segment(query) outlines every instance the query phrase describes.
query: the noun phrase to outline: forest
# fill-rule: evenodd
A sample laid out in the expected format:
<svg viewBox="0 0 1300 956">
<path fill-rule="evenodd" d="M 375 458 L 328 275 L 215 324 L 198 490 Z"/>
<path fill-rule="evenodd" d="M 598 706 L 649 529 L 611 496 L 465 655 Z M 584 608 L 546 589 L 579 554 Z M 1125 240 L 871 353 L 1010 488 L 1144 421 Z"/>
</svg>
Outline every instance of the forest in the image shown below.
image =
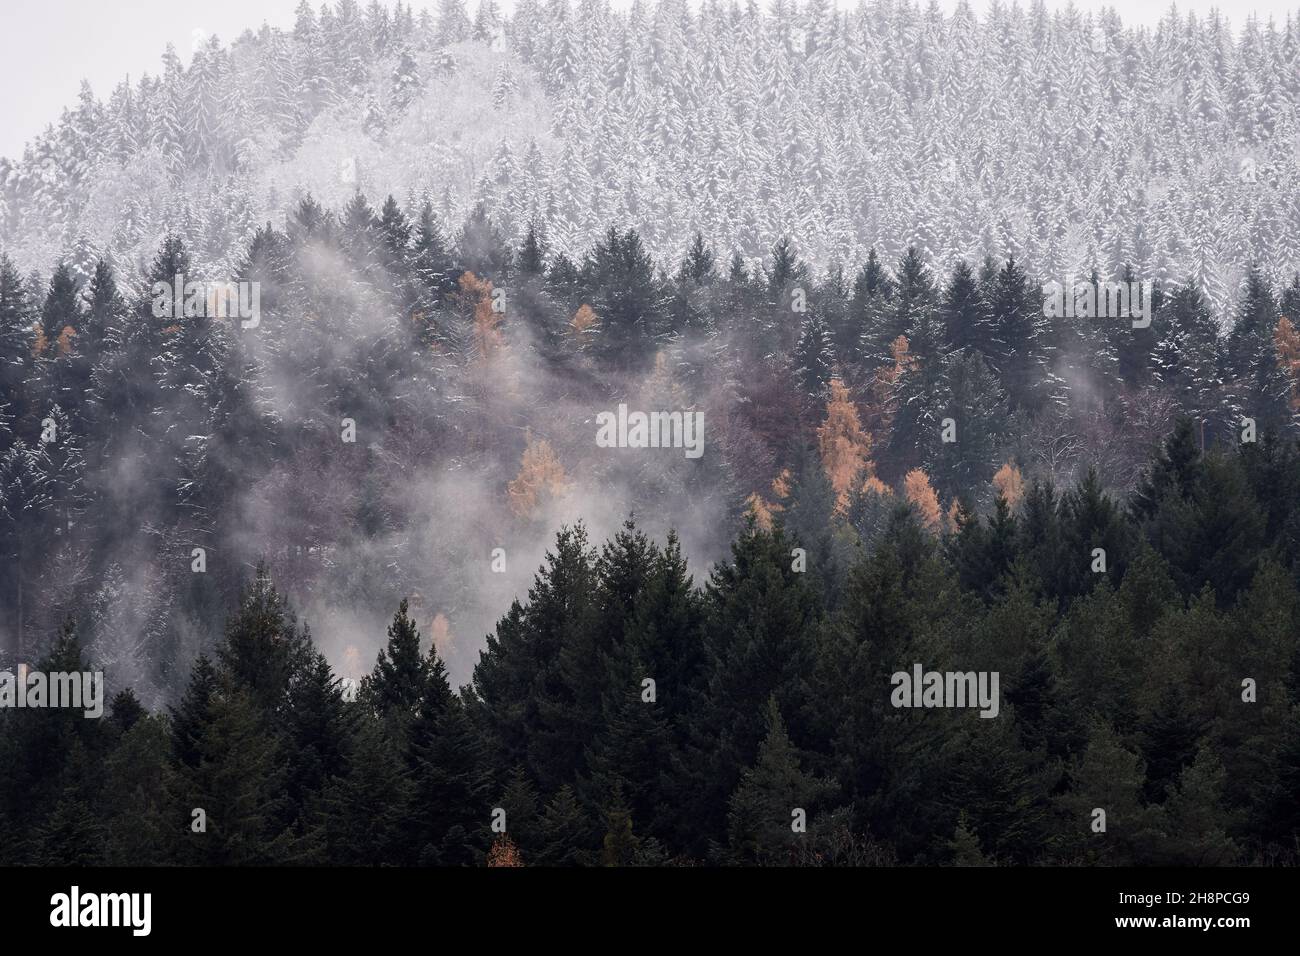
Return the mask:
<svg viewBox="0 0 1300 956">
<path fill-rule="evenodd" d="M 111 705 L 101 721 L 69 711 L 0 710 L 0 817 L 3 863 L 526 865 L 1277 864 L 1300 856 L 1300 501 L 1298 275 L 1249 268 L 1230 314 L 1217 312 L 1196 283 L 1157 285 L 1152 323 L 1046 315 L 1040 277 L 1013 258 L 960 262 L 941 273 L 913 246 L 892 263 L 871 252 L 859 269 L 814 268 L 785 237 L 758 263 L 720 256 L 700 233 L 677 262 L 652 259 L 636 230 L 612 226 L 577 260 L 552 249 L 540 221 L 512 244 L 480 206 L 453 232 L 428 200 L 372 206 L 360 191 L 339 210 L 303 197 L 280 227 L 260 227 L 230 279 L 260 288 L 260 321 L 156 314 L 152 285 L 213 273 L 171 234 L 138 277 L 101 258 L 87 276 L 63 263 L 45 280 L 0 257 L 0 540 L 3 544 L 4 667 L 105 671 Z M 913 667 L 1000 674 L 999 713 L 892 707 L 890 676 Z M 703 412 L 703 454 L 597 446 L 597 415 L 617 407 Z"/>
</svg>

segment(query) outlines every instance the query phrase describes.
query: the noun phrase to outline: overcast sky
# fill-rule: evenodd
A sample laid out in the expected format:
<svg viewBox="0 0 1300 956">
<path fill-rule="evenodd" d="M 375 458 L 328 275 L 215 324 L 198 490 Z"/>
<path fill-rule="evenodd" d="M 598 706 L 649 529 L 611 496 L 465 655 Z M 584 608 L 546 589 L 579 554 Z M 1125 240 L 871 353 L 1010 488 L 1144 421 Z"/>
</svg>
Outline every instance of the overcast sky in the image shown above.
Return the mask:
<svg viewBox="0 0 1300 956">
<path fill-rule="evenodd" d="M 162 52 L 169 41 L 187 63 L 194 37 L 214 33 L 227 43 L 246 28 L 256 28 L 262 21 L 284 28 L 292 26 L 297 0 L 11 0 L 0 0 L 0 35 L 8 39 L 0 62 L 0 156 L 18 156 L 24 144 L 60 115 L 62 108 L 74 104 L 82 78 L 89 80 L 97 96 L 103 99 L 123 76 L 159 71 Z M 1155 23 L 1168 8 L 1168 0 L 1127 0 L 1118 4 L 1089 0 L 1074 0 L 1078 10 L 1117 6 L 1126 22 Z M 1252 11 L 1284 23 L 1287 11 L 1300 8 L 1300 0 L 1234 0 L 1226 16 L 1238 27 Z M 1207 11 L 1221 4 L 1203 0 L 1180 0 L 1177 9 Z M 958 0 L 939 0 L 943 9 L 952 10 Z M 973 0 L 972 7 L 982 12 L 987 0 Z M 509 10 L 514 0 L 499 0 L 499 7 Z M 1050 8 L 1066 5 L 1060 0 L 1046 0 Z M 616 6 L 627 6 L 632 0 L 612 0 Z M 841 0 L 840 6 L 856 5 L 856 0 Z M 427 4 L 416 0 L 416 10 Z M 472 13 L 477 0 L 470 0 Z"/>
</svg>

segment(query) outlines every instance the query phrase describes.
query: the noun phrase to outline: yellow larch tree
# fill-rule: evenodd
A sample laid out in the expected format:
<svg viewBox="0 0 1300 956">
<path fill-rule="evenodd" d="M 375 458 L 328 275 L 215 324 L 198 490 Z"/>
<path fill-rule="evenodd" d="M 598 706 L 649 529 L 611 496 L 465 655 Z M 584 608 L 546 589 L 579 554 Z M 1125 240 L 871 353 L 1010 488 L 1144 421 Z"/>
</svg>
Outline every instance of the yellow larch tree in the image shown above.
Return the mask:
<svg viewBox="0 0 1300 956">
<path fill-rule="evenodd" d="M 874 494 L 881 497 L 892 497 L 894 493 L 892 489 L 877 477 L 873 475 L 866 479 L 862 487 L 862 491 Z"/>
<path fill-rule="evenodd" d="M 480 279 L 468 270 L 459 279 L 461 294 L 467 298 L 473 307 L 473 341 L 475 358 L 482 363 L 488 363 L 504 346 L 505 342 L 501 327 L 505 316 L 493 308 L 494 303 L 493 286 L 490 280 Z"/>
<path fill-rule="evenodd" d="M 529 431 L 526 439 L 527 443 L 521 462 L 521 467 L 518 476 L 507 485 L 509 503 L 512 513 L 521 517 L 529 517 L 533 515 L 543 497 L 559 498 L 568 493 L 569 486 L 564 469 L 549 442 L 543 439 L 534 441 Z"/>
<path fill-rule="evenodd" d="M 1279 319 L 1275 332 L 1275 341 L 1279 362 L 1292 379 L 1291 406 L 1293 410 L 1300 410 L 1300 333 L 1288 317 L 1284 316 Z"/>
<path fill-rule="evenodd" d="M 992 482 L 995 492 L 1003 498 L 1011 509 L 1015 509 L 1022 498 L 1024 493 L 1024 483 L 1019 469 L 1011 461 L 1003 464 L 993 477 Z"/>
<path fill-rule="evenodd" d="M 870 426 L 878 436 L 887 433 L 892 426 L 896 411 L 895 389 L 899 380 L 919 366 L 918 360 L 910 353 L 909 340 L 900 334 L 891 342 L 890 349 L 893 363 L 882 366 L 877 370 L 871 388 L 871 400 L 868 408 Z"/>
<path fill-rule="evenodd" d="M 757 492 L 750 495 L 746 500 L 746 513 L 754 518 L 756 526 L 763 531 L 771 531 L 773 526 L 773 515 L 784 510 L 784 505 L 780 502 L 789 496 L 791 475 L 788 468 L 782 470 L 771 485 L 774 501 L 769 501 Z"/>
<path fill-rule="evenodd" d="M 917 467 L 908 472 L 904 480 L 904 493 L 907 500 L 914 506 L 923 525 L 932 532 L 937 534 L 940 529 L 943 513 L 936 493 L 933 488 L 927 474 Z"/>
<path fill-rule="evenodd" d="M 598 317 L 590 305 L 582 303 L 569 321 L 569 328 L 576 340 L 579 348 L 587 344 L 598 323 Z"/>
<path fill-rule="evenodd" d="M 874 472 L 874 464 L 870 461 L 871 437 L 861 426 L 858 410 L 851 397 L 847 386 L 838 378 L 832 378 L 824 423 L 818 428 L 818 443 L 822 463 L 836 496 L 836 511 L 841 514 L 847 511 L 851 491 Z"/>
<path fill-rule="evenodd" d="M 960 520 L 962 512 L 962 508 L 959 500 L 955 497 L 951 502 L 945 516 L 945 528 L 950 533 L 956 533 L 960 527 Z"/>
</svg>

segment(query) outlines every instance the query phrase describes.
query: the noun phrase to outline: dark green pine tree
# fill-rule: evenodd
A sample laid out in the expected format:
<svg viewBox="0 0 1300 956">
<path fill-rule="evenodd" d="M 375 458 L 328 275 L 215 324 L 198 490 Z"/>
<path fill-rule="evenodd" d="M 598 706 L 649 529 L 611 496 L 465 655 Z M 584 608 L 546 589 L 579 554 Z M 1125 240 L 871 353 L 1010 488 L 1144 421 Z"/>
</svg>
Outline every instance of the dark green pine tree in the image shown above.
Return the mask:
<svg viewBox="0 0 1300 956">
<path fill-rule="evenodd" d="M 1008 394 L 1012 408 L 1026 408 L 1032 411 L 1041 407 L 1049 392 L 1046 326 L 1041 293 L 1032 287 L 1024 270 L 1012 258 L 985 284 L 985 294 L 993 335 L 991 353 L 992 364 Z"/>
<path fill-rule="evenodd" d="M 795 827 L 807 824 L 815 811 L 837 791 L 835 782 L 811 776 L 801 770 L 798 750 L 791 741 L 774 698 L 769 698 L 766 709 L 766 733 L 760 745 L 753 765 L 745 771 L 728 802 L 727 819 L 728 846 L 726 856 L 728 862 L 738 865 L 788 865 L 797 857 L 800 843 L 810 839 L 806 831 Z"/>
<path fill-rule="evenodd" d="M 484 205 L 480 203 L 473 210 L 461 229 L 457 243 L 457 258 L 460 265 L 481 278 L 487 278 L 499 285 L 508 281 L 513 267 L 513 251 L 489 216 Z"/>
<path fill-rule="evenodd" d="M 593 805 L 599 805 L 614 793 L 622 794 L 619 804 L 634 820 L 642 821 L 641 831 L 670 840 L 674 833 L 672 807 L 673 792 L 674 744 L 669 714 L 658 698 L 657 682 L 646 686 L 645 680 L 654 680 L 644 662 L 629 654 L 622 654 L 611 666 L 611 676 L 620 688 L 608 690 L 602 726 L 595 738 L 588 756 L 589 778 L 581 788 Z"/>
<path fill-rule="evenodd" d="M 420 701 L 418 714 L 410 729 L 407 760 L 411 770 L 411 792 L 416 822 L 410 840 L 420 865 L 470 865 L 479 861 L 487 849 L 490 782 L 476 732 L 459 698 L 451 690 L 442 660 L 432 650 L 427 662 L 424 692 Z"/>
<path fill-rule="evenodd" d="M 29 299 L 21 276 L 7 255 L 0 254 L 0 438 L 7 432 L 6 422 L 14 423 L 30 413 L 29 405 L 34 398 L 26 392 L 26 383 L 34 374 L 35 319 L 31 313 Z"/>
<path fill-rule="evenodd" d="M 732 546 L 732 561 L 716 566 L 706 587 L 707 623 L 705 642 L 709 671 L 707 689 L 692 711 L 691 744 L 694 789 L 692 807 L 700 835 L 722 826 L 728 797 L 739 782 L 742 771 L 754 762 L 764 733 L 767 699 L 773 695 L 794 732 L 802 735 L 810 721 L 809 681 L 813 664 L 812 651 L 820 609 L 804 574 L 794 570 L 793 543 L 779 528 L 771 533 L 749 529 Z"/>
<path fill-rule="evenodd" d="M 83 426 L 88 434 L 98 427 L 98 409 L 93 406 L 94 387 L 93 370 L 104 354 L 121 348 L 125 331 L 126 304 L 118 289 L 113 269 L 106 260 L 100 259 L 96 264 L 87 292 L 87 306 L 76 341 L 78 355 L 87 363 L 85 387 L 87 391 L 86 413 Z"/>
<path fill-rule="evenodd" d="M 1266 433 L 1261 441 L 1241 445 L 1240 459 L 1253 493 L 1267 515 L 1266 540 L 1279 542 L 1283 552 L 1279 557 L 1284 565 L 1289 565 L 1300 553 L 1294 549 L 1294 543 L 1287 540 L 1288 528 L 1293 525 L 1300 508 L 1300 444 L 1286 439 L 1276 433 Z"/>
<path fill-rule="evenodd" d="M 39 346 L 44 345 L 37 364 L 42 379 L 41 400 L 45 406 L 58 405 L 71 413 L 77 420 L 81 419 L 89 378 L 90 366 L 87 356 L 77 346 L 76 340 L 83 323 L 80 305 L 80 290 L 67 264 L 60 263 L 53 273 L 41 309 Z"/>
<path fill-rule="evenodd" d="M 604 818 L 606 822 L 606 828 L 600 855 L 600 865 L 608 867 L 625 866 L 632 865 L 638 856 L 642 842 L 635 832 L 633 815 L 628 806 L 620 783 L 605 801 Z"/>
<path fill-rule="evenodd" d="M 975 350 L 986 356 L 990 354 L 994 337 L 988 314 L 980 295 L 979 285 L 972 269 L 965 261 L 960 261 L 955 266 L 947 284 L 942 293 L 938 307 L 939 318 L 943 325 L 945 339 L 954 351 Z"/>
<path fill-rule="evenodd" d="M 847 535 L 841 532 L 836 509 L 837 501 L 836 494 L 815 450 L 807 447 L 798 447 L 793 462 L 794 480 L 782 519 L 793 544 L 805 549 L 805 574 L 820 603 L 830 611 L 838 606 L 848 572 L 854 560 L 852 544 Z"/>
<path fill-rule="evenodd" d="M 947 782 L 945 799 L 955 819 L 963 812 L 972 831 L 979 836 L 983 852 L 995 861 L 1024 865 L 1039 860 L 1049 831 L 1050 792 L 1057 779 L 1039 757 L 1022 748 L 1013 720 L 995 719 L 967 722 L 951 740 L 951 775 Z"/>
<path fill-rule="evenodd" d="M 909 247 L 898 263 L 892 288 L 893 292 L 880 342 L 887 350 L 898 335 L 908 336 L 910 353 L 924 359 L 929 359 L 946 354 L 942 329 L 936 321 L 934 312 L 936 293 L 933 276 L 920 253 L 915 247 Z M 888 358 L 890 352 L 886 351 L 880 358 Z"/>
<path fill-rule="evenodd" d="M 576 866 L 589 865 L 597 859 L 598 832 L 590 815 L 578 801 L 572 787 L 565 783 L 547 803 L 540 824 L 540 837 L 541 849 L 536 858 L 537 864 L 551 866 Z"/>
<path fill-rule="evenodd" d="M 889 342 L 886 338 L 885 321 L 886 305 L 893 292 L 893 281 L 887 270 L 881 263 L 874 247 L 869 252 L 867 261 L 855 277 L 848 308 L 846 327 L 833 330 L 836 354 L 846 363 L 865 363 L 872 367 L 889 361 Z"/>
<path fill-rule="evenodd" d="M 625 625 L 623 650 L 646 666 L 645 675 L 655 678 L 658 704 L 676 725 L 687 715 L 696 691 L 702 689 L 706 674 L 706 658 L 703 646 L 704 609 L 702 597 L 694 585 L 677 535 L 670 531 L 664 546 L 655 553 L 650 574 L 638 587 L 630 616 Z"/>
<path fill-rule="evenodd" d="M 964 509 L 959 513 L 957 533 L 946 542 L 945 550 L 962 586 L 978 595 L 987 603 L 993 603 L 1005 595 L 1009 577 L 1019 555 L 1019 529 L 1017 520 L 1004 498 L 1000 495 L 995 499 L 993 512 L 982 524 L 978 515 Z"/>
<path fill-rule="evenodd" d="M 633 229 L 621 234 L 612 227 L 585 260 L 581 272 L 582 287 L 600 322 L 597 347 L 601 357 L 617 368 L 638 368 L 649 364 L 664 333 L 667 301 L 654 274 L 653 263 L 638 234 Z"/>
<path fill-rule="evenodd" d="M 680 263 L 673 285 L 671 302 L 669 307 L 671 328 L 675 333 L 691 330 L 708 333 L 714 329 L 715 321 L 711 289 L 716 278 L 714 253 L 706 243 L 701 233 L 697 232 L 687 253 Z"/>
<path fill-rule="evenodd" d="M 580 661 L 581 654 L 572 655 L 567 667 L 562 662 L 567 647 L 593 649 L 598 584 L 584 527 L 562 528 L 530 590 L 526 607 L 516 601 L 497 627 L 473 672 L 473 697 L 466 701 L 474 721 L 485 735 L 499 765 L 508 768 L 522 764 L 543 790 L 550 793 L 581 771 L 592 728 L 587 708 L 574 709 L 579 700 L 590 700 L 591 688 L 575 688 L 566 676 L 602 666 L 598 659 Z"/>
<path fill-rule="evenodd" d="M 517 257 L 518 270 L 522 276 L 545 276 L 548 245 L 544 233 L 544 224 L 536 219 L 530 219 L 526 232 Z"/>
<path fill-rule="evenodd" d="M 954 353 L 944 364 L 941 381 L 936 389 L 941 398 L 936 411 L 940 420 L 932 425 L 934 432 L 926 438 L 924 464 L 937 490 L 945 497 L 953 497 L 987 485 L 1003 459 L 1008 427 L 1009 414 L 1007 397 L 979 351 L 968 350 L 963 353 Z M 943 418 L 950 418 L 955 428 L 955 441 L 943 441 Z"/>
<path fill-rule="evenodd" d="M 1050 758 L 1063 761 L 1082 749 L 1086 741 L 1086 732 L 1057 678 L 1056 670 L 1045 643 L 1041 642 L 1033 647 L 1016 674 L 1009 676 L 1004 700 L 1014 708 L 1016 728 L 1025 752 L 1045 752 Z"/>
<path fill-rule="evenodd" d="M 1188 705 L 1186 692 L 1173 683 L 1166 683 L 1154 709 L 1141 720 L 1142 755 L 1146 764 L 1145 796 L 1149 803 L 1162 803 L 1176 784 L 1181 773 L 1195 759 L 1202 737 L 1207 729 L 1207 721 Z"/>
<path fill-rule="evenodd" d="M 1203 444 L 1224 440 L 1232 429 L 1225 403 L 1218 323 L 1199 289 L 1189 285 L 1174 289 L 1164 300 L 1158 318 L 1160 333 L 1151 359 L 1154 379 L 1174 395 L 1184 413 L 1196 423 L 1198 442 L 1204 432 Z"/>
<path fill-rule="evenodd" d="M 1253 376 L 1259 355 L 1272 340 L 1278 317 L 1278 308 L 1270 282 L 1257 266 L 1253 265 L 1248 269 L 1236 318 L 1227 338 L 1225 354 L 1226 367 L 1231 378 L 1239 382 L 1248 380 Z"/>
<path fill-rule="evenodd" d="M 178 705 L 170 711 L 171 742 L 173 758 L 180 765 L 193 768 L 197 767 L 201 754 L 201 745 L 212 719 L 213 703 L 218 687 L 217 671 L 205 655 L 200 655 L 193 666 L 185 692 Z"/>
<path fill-rule="evenodd" d="M 378 218 L 364 195 L 358 190 L 344 208 L 341 217 L 341 225 L 343 244 L 352 264 L 363 275 L 371 275 L 373 266 L 380 260 L 381 237 L 378 226 Z"/>
<path fill-rule="evenodd" d="M 423 656 L 420 646 L 420 634 L 409 614 L 409 601 L 404 597 L 387 630 L 387 644 L 379 652 L 372 673 L 362 680 L 358 698 L 384 721 L 390 724 L 390 733 L 404 734 L 407 727 L 417 716 L 428 691 L 431 661 Z"/>
<path fill-rule="evenodd" d="M 406 768 L 377 718 L 365 714 L 349 742 L 346 772 L 328 784 L 322 800 L 322 825 L 327 856 L 332 865 L 372 866 L 377 865 L 398 865 L 412 861 L 409 825 L 416 812 Z"/>
<path fill-rule="evenodd" d="M 79 289 L 70 269 L 65 263 L 59 263 L 51 278 L 48 289 L 41 307 L 41 333 L 45 340 L 45 355 L 55 352 L 58 341 L 66 328 L 72 328 L 75 332 L 79 330 L 81 323 L 81 311 L 79 305 Z"/>
<path fill-rule="evenodd" d="M 1173 430 L 1154 459 L 1148 472 L 1140 479 L 1130 504 L 1131 511 L 1142 520 L 1154 517 L 1166 495 L 1184 501 L 1189 501 L 1203 473 L 1201 454 L 1194 420 L 1187 416 L 1181 416 L 1175 421 Z"/>
<path fill-rule="evenodd" d="M 500 796 L 494 800 L 493 807 L 499 807 L 505 811 L 508 836 L 522 853 L 525 860 L 534 861 L 542 850 L 541 826 L 542 822 L 541 799 L 535 787 L 523 767 L 517 766 L 511 770 Z"/>
<path fill-rule="evenodd" d="M 85 802 L 74 797 L 64 797 L 58 802 L 34 835 L 36 865 L 46 867 L 73 866 L 100 866 L 106 862 L 107 834 L 101 815 Z"/>
<path fill-rule="evenodd" d="M 1144 527 L 1147 539 L 1168 563 L 1172 577 L 1185 596 L 1195 595 L 1207 584 L 1213 588 L 1221 606 L 1230 606 L 1238 593 L 1248 587 L 1257 569 L 1267 521 L 1247 481 L 1239 458 L 1212 451 L 1201 461 L 1200 472 L 1188 499 L 1170 492 L 1160 499 L 1160 507 Z"/>
<path fill-rule="evenodd" d="M 319 859 L 324 849 L 319 831 L 323 797 L 327 787 L 346 772 L 348 752 L 358 719 L 357 711 L 344 702 L 337 678 L 323 654 L 312 650 L 307 664 L 290 686 L 285 725 L 288 758 L 285 786 L 287 799 L 286 820 L 305 843 L 304 852 Z"/>
<path fill-rule="evenodd" d="M 48 531 L 53 507 L 41 454 L 38 448 L 31 448 L 20 438 L 0 454 L 0 552 L 6 559 L 0 566 L 0 587 L 5 597 L 9 652 L 20 658 L 31 650 L 27 635 L 28 620 L 31 614 L 30 581 L 34 579 L 33 560 Z"/>
<path fill-rule="evenodd" d="M 1166 800 L 1165 807 L 1168 823 L 1168 833 L 1160 852 L 1160 862 L 1174 866 L 1231 866 L 1238 862 L 1241 850 L 1228 834 L 1234 814 L 1225 811 L 1223 797 L 1226 775 L 1223 763 L 1213 749 L 1206 747 L 1198 752 L 1193 763 L 1181 772 L 1176 790 Z"/>
<path fill-rule="evenodd" d="M 287 696 L 292 680 L 313 662 L 309 635 L 297 627 L 296 617 L 284 596 L 272 584 L 268 569 L 259 563 L 254 580 L 244 589 L 237 610 L 227 621 L 224 641 L 217 654 L 221 672 L 235 688 L 247 692 L 252 703 L 268 716 L 281 715 L 287 708 Z"/>
<path fill-rule="evenodd" d="M 412 223 L 390 193 L 381 208 L 377 224 L 379 236 L 385 248 L 386 261 L 390 268 L 396 269 L 404 266 L 411 241 L 413 232 Z"/>
<path fill-rule="evenodd" d="M 140 711 L 133 721 L 134 708 L 126 704 L 128 689 L 115 696 L 111 720 L 119 727 L 130 726 L 119 734 L 116 745 L 104 762 L 103 812 L 107 839 L 106 854 L 109 865 L 161 865 L 167 862 L 167 828 L 176 815 L 168 812 L 164 782 L 170 751 L 170 740 L 166 717 Z"/>
<path fill-rule="evenodd" d="M 1123 522 L 1119 508 L 1104 492 L 1095 469 L 1090 468 L 1081 484 L 1063 495 L 1060 501 L 1059 597 L 1072 597 L 1086 593 L 1102 580 L 1109 580 L 1116 586 L 1121 579 L 1137 544 L 1129 527 Z M 1104 561 L 1104 571 L 1093 570 Z M 1099 549 L 1105 554 L 1094 553 Z"/>
<path fill-rule="evenodd" d="M 834 356 L 831 350 L 830 337 L 825 323 L 817 311 L 813 311 L 803 323 L 792 361 L 802 394 L 813 406 L 820 407 L 824 402 L 827 388 L 834 371 Z"/>
<path fill-rule="evenodd" d="M 1160 338 L 1160 327 L 1163 323 L 1162 311 L 1165 303 L 1164 290 L 1153 285 L 1150 298 L 1151 322 L 1144 327 L 1133 327 L 1133 317 L 1106 320 L 1110 350 L 1114 353 L 1119 380 L 1130 389 L 1144 389 L 1152 383 L 1155 372 L 1153 356 Z M 1131 289 L 1138 281 L 1132 266 L 1126 263 L 1119 279 Z M 1136 310 L 1136 302 L 1130 308 Z"/>
<path fill-rule="evenodd" d="M 178 766 L 169 785 L 174 809 L 171 835 L 177 862 L 190 865 L 229 866 L 265 865 L 288 862 L 296 858 L 296 836 L 284 826 L 286 769 L 283 743 L 250 693 L 227 682 L 211 699 L 209 719 L 197 741 L 198 763 Z"/>
<path fill-rule="evenodd" d="M 1069 788 L 1057 797 L 1058 820 L 1056 838 L 1062 858 L 1077 864 L 1104 865 L 1129 865 L 1148 856 L 1159 837 L 1158 820 L 1143 803 L 1144 767 L 1140 758 L 1123 744 L 1113 729 L 1102 720 L 1094 720 L 1089 732 L 1086 749 L 1076 757 L 1068 775 Z M 1097 810 L 1104 811 L 1105 832 L 1097 830 L 1101 820 Z"/>
</svg>

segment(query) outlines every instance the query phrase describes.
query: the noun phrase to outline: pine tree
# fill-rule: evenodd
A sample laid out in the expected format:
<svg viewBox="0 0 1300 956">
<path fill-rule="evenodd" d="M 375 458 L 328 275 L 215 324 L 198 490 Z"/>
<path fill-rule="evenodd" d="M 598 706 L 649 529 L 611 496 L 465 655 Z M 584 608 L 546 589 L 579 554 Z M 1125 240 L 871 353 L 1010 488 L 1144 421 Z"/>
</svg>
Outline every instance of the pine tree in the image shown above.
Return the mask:
<svg viewBox="0 0 1300 956">
<path fill-rule="evenodd" d="M 409 614 L 409 601 L 404 597 L 388 629 L 386 647 L 380 650 L 372 673 L 362 681 L 359 698 L 382 719 L 393 722 L 394 729 L 400 734 L 418 712 L 427 692 L 427 686 L 431 678 L 430 669 L 432 663 L 421 654 L 420 634 Z"/>
<path fill-rule="evenodd" d="M 992 364 L 1008 394 L 1012 408 L 1038 409 L 1045 399 L 1048 385 L 1044 318 L 1041 299 L 1030 286 L 1026 273 L 1012 257 L 987 284 L 985 294 L 992 331 Z"/>
<path fill-rule="evenodd" d="M 789 864 L 800 840 L 808 840 L 807 835 L 794 829 L 796 812 L 802 811 L 805 821 L 819 804 L 829 798 L 836 790 L 832 782 L 809 776 L 801 771 L 798 753 L 789 737 L 774 697 L 769 699 L 766 710 L 767 730 L 752 767 L 745 771 L 728 802 L 727 823 L 729 861 L 738 864 Z"/>
<path fill-rule="evenodd" d="M 830 344 L 830 337 L 825 324 L 817 312 L 813 312 L 803 324 L 798 343 L 793 356 L 793 361 L 803 394 L 814 402 L 823 400 L 833 374 L 834 362 Z"/>
</svg>

